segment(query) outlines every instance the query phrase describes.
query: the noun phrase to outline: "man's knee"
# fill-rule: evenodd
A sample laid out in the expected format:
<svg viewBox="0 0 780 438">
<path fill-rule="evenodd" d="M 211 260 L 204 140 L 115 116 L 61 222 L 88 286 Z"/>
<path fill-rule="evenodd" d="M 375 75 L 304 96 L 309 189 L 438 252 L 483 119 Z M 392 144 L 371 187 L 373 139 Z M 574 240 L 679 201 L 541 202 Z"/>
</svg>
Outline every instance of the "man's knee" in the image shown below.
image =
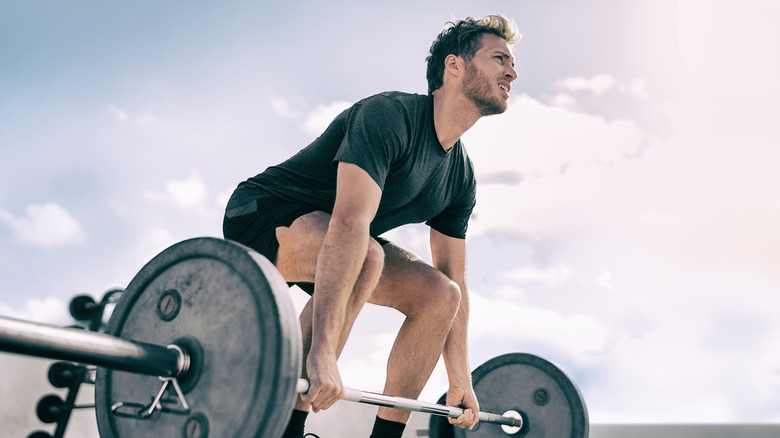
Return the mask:
<svg viewBox="0 0 780 438">
<path fill-rule="evenodd" d="M 454 317 L 457 312 L 461 302 L 461 290 L 457 283 L 451 280 L 447 279 L 440 293 L 441 295 L 441 301 L 446 310 L 446 314 L 450 314 Z"/>
<path fill-rule="evenodd" d="M 461 298 L 461 290 L 457 283 L 451 280 L 443 274 L 439 272 L 435 272 L 428 280 L 424 290 L 419 291 L 421 300 L 419 300 L 416 309 L 428 318 L 435 318 L 443 320 L 452 320 L 459 309 Z"/>
<path fill-rule="evenodd" d="M 378 279 L 382 272 L 385 260 L 385 254 L 381 245 L 373 238 L 369 238 L 369 245 L 364 263 L 363 270 L 366 274 L 370 275 Z"/>
</svg>

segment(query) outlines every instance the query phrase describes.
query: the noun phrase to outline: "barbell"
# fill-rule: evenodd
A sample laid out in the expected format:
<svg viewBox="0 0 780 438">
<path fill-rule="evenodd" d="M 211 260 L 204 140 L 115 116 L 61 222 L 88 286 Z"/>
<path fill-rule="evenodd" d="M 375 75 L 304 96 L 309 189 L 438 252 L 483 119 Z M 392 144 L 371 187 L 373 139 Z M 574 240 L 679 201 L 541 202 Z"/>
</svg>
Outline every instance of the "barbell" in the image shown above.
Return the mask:
<svg viewBox="0 0 780 438">
<path fill-rule="evenodd" d="M 299 393 L 306 393 L 309 382 L 300 378 L 302 355 L 300 328 L 284 279 L 269 260 L 239 243 L 213 238 L 195 238 L 175 244 L 157 255 L 135 276 L 117 303 L 104 333 L 65 328 L 0 317 L 0 351 L 96 365 L 95 401 L 98 430 L 102 438 L 153 436 L 184 436 L 188 438 L 227 437 L 281 437 Z M 464 411 L 460 408 L 425 402 L 346 388 L 343 400 L 433 414 L 430 432 L 431 436 L 501 436 L 509 434 L 525 437 L 588 437 L 587 408 L 574 382 L 557 366 L 537 356 L 515 353 L 493 358 L 473 372 L 474 387 L 481 404 L 480 421 L 502 426 L 480 425 L 473 431 L 454 430 L 447 422 L 437 423 L 433 418 L 457 417 Z"/>
</svg>

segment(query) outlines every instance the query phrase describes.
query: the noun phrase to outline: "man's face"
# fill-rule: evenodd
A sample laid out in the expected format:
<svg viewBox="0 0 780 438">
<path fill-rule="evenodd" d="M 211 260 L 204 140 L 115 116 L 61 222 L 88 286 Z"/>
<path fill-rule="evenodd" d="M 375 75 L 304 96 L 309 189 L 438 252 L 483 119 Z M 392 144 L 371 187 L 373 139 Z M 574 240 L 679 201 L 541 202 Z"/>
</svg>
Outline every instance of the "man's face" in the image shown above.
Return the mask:
<svg viewBox="0 0 780 438">
<path fill-rule="evenodd" d="M 466 60 L 466 63 L 462 88 L 465 96 L 470 99 L 479 109 L 482 116 L 504 113 L 507 108 L 507 103 L 512 81 L 518 77 L 514 69 L 514 58 L 506 41 L 495 35 L 485 33 L 482 37 L 482 45 L 471 60 Z"/>
</svg>

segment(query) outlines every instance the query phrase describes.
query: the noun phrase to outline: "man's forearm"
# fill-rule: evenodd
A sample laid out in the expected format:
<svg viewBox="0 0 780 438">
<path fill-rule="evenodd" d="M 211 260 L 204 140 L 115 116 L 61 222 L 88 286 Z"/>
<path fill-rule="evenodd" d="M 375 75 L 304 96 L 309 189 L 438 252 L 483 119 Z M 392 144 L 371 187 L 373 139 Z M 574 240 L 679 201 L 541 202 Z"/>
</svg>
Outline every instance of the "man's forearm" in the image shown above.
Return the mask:
<svg viewBox="0 0 780 438">
<path fill-rule="evenodd" d="M 319 255 L 315 280 L 316 291 L 313 296 L 312 345 L 312 352 L 335 353 L 338 347 L 341 332 L 345 325 L 346 309 L 351 291 L 355 285 L 367 253 L 369 233 L 361 227 L 332 220 Z"/>
<path fill-rule="evenodd" d="M 443 356 L 449 379 L 451 385 L 471 385 L 471 379 L 470 368 L 468 358 L 468 331 L 469 309 L 469 299 L 468 292 L 465 286 L 465 282 L 458 282 L 461 289 L 461 298 L 459 308 L 445 343 L 443 351 Z"/>
</svg>

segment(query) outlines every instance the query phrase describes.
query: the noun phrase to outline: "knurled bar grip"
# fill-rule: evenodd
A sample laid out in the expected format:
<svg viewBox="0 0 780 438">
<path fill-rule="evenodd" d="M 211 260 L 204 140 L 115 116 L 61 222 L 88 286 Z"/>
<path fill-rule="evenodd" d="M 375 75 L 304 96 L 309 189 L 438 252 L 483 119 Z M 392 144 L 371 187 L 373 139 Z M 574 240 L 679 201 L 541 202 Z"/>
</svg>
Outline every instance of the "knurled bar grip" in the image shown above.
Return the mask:
<svg viewBox="0 0 780 438">
<path fill-rule="evenodd" d="M 65 360 L 94 365 L 117 370 L 163 377 L 177 376 L 187 368 L 188 357 L 180 349 L 122 339 L 111 335 L 74 328 L 66 328 L 14 319 L 0 316 L 0 350 L 27 355 L 59 360 Z"/>
<path fill-rule="evenodd" d="M 358 390 L 350 388 L 344 388 L 345 394 L 340 400 L 349 401 L 373 405 L 426 413 L 453 418 L 457 418 L 463 413 L 463 409 L 456 407 L 423 402 L 417 400 Z M 486 412 L 479 411 L 479 421 L 517 427 L 522 427 L 523 423 L 521 418 L 514 418 Z M 296 392 L 300 394 L 304 394 L 308 392 L 311 383 L 305 379 L 299 379 L 296 386 Z"/>
</svg>

